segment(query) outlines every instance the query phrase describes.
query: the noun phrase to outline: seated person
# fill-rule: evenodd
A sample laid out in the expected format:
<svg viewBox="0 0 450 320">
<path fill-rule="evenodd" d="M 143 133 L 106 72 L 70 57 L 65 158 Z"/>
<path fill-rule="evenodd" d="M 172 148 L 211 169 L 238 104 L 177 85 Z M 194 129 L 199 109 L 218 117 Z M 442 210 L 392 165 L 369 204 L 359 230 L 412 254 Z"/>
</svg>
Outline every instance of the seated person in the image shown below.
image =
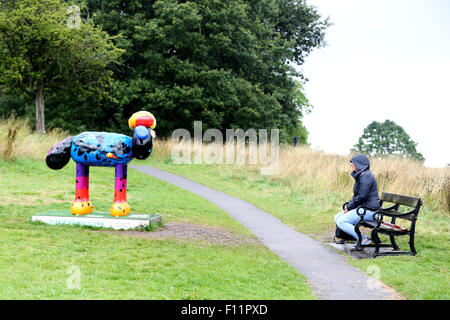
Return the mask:
<svg viewBox="0 0 450 320">
<path fill-rule="evenodd" d="M 359 239 L 354 229 L 355 225 L 360 219 L 356 211 L 358 206 L 363 205 L 370 208 L 377 209 L 380 207 L 377 182 L 374 176 L 370 170 L 370 160 L 363 154 L 357 154 L 350 161 L 350 165 L 352 168 L 351 176 L 355 179 L 355 183 L 353 189 L 354 196 L 347 204 L 344 211 L 339 213 L 335 216 L 334 220 L 338 228 L 357 239 Z M 367 210 L 363 221 L 374 221 L 373 219 L 374 211 Z M 365 245 L 370 243 L 370 241 L 366 236 L 362 234 L 362 244 Z"/>
</svg>

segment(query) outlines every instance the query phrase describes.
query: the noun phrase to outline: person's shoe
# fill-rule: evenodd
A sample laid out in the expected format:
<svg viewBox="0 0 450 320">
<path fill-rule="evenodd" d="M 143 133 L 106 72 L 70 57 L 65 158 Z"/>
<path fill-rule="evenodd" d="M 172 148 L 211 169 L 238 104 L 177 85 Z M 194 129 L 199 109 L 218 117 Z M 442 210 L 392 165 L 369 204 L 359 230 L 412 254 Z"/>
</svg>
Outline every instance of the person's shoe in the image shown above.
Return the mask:
<svg viewBox="0 0 450 320">
<path fill-rule="evenodd" d="M 367 245 L 372 243 L 370 239 L 366 237 L 362 240 L 361 245 Z"/>
</svg>

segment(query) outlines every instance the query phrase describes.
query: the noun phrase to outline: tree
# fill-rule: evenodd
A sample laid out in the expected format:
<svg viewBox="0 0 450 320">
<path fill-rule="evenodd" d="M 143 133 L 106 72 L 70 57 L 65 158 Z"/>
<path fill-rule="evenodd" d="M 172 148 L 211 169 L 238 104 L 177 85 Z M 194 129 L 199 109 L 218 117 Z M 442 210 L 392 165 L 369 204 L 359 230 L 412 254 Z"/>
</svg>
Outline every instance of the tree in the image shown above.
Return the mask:
<svg viewBox="0 0 450 320">
<path fill-rule="evenodd" d="M 382 123 L 374 121 L 365 128 L 363 134 L 359 139 L 357 144 L 353 147 L 353 151 L 364 153 L 373 156 L 384 156 L 389 155 L 410 157 L 420 161 L 424 161 L 423 155 L 416 150 L 417 143 L 411 140 L 410 136 L 406 133 L 402 127 L 390 120 L 387 120 Z"/>
<path fill-rule="evenodd" d="M 110 34 L 122 36 L 115 43 L 127 51 L 122 57 L 122 66 L 114 71 L 115 88 L 112 94 L 118 102 L 111 110 L 117 126 L 126 129 L 126 124 L 122 121 L 139 109 L 151 109 L 159 119 L 158 134 L 166 137 L 176 128 L 192 129 L 194 120 L 202 120 L 205 129 L 212 127 L 223 130 L 227 128 L 281 128 L 281 138 L 286 137 L 298 127 L 304 112 L 311 107 L 306 100 L 297 98 L 304 93 L 294 78 L 303 76 L 292 67 L 290 63 L 301 63 L 313 48 L 323 45 L 324 31 L 328 23 L 322 20 L 314 8 L 306 5 L 305 1 L 271 0 L 207 0 L 185 1 L 170 0 L 162 1 L 142 0 L 120 1 L 87 0 L 86 5 L 95 22 Z M 306 136 L 306 130 L 300 131 Z"/>
<path fill-rule="evenodd" d="M 116 62 L 123 50 L 116 48 L 111 37 L 105 32 L 96 27 L 89 21 L 81 22 L 77 15 L 76 7 L 70 7 L 59 0 L 21 0 L 9 1 L 1 1 L 0 14 L 0 85 L 12 90 L 18 88 L 34 99 L 36 120 L 36 128 L 39 133 L 45 133 L 45 106 L 44 102 L 46 91 L 55 92 L 91 94 L 100 98 L 107 94 L 106 88 L 111 82 L 112 71 L 107 68 Z"/>
</svg>

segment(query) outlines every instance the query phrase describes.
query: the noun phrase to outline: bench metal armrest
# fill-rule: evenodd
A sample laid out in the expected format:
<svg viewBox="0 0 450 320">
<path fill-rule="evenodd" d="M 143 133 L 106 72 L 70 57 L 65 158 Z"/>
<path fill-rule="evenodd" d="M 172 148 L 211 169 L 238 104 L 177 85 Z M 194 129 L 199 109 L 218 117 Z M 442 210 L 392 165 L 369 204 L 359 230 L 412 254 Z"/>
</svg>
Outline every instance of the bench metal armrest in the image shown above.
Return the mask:
<svg viewBox="0 0 450 320">
<path fill-rule="evenodd" d="M 381 216 L 381 221 L 382 221 L 384 216 L 386 216 L 394 218 L 401 218 L 413 214 L 415 210 L 409 211 L 411 212 L 401 213 L 396 214 L 386 211 L 386 209 L 380 209 L 376 211 L 375 214 L 377 214 Z"/>
<path fill-rule="evenodd" d="M 361 205 L 357 207 L 356 212 L 359 215 L 357 216 L 364 217 L 365 215 L 367 210 L 373 211 L 375 212 L 379 210 L 374 208 L 373 208 Z"/>
<path fill-rule="evenodd" d="M 381 210 L 388 211 L 396 209 L 398 209 L 399 204 L 398 206 L 398 204 L 393 204 L 395 205 L 389 206 L 391 207 L 381 208 Z"/>
</svg>

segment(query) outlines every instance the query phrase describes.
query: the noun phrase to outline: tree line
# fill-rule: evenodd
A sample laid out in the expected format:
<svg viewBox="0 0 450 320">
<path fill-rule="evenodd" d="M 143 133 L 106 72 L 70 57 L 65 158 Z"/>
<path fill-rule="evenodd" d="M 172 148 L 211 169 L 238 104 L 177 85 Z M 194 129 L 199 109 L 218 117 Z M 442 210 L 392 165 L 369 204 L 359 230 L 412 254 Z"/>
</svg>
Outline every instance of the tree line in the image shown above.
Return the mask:
<svg viewBox="0 0 450 320">
<path fill-rule="evenodd" d="M 224 131 L 228 128 L 279 128 L 281 140 L 289 140 L 296 135 L 301 143 L 306 143 L 307 132 L 301 122 L 303 115 L 312 108 L 303 92 L 304 75 L 293 65 L 301 65 L 312 50 L 324 45 L 324 35 L 329 23 L 318 14 L 316 8 L 301 0 L 199 0 L 191 1 L 169 0 L 162 1 L 144 0 L 88 0 L 69 2 L 58 0 L 0 0 L 0 115 L 6 115 L 14 110 L 19 116 L 25 116 L 35 121 L 37 130 L 42 133 L 49 127 L 59 127 L 74 132 L 97 130 L 128 132 L 127 119 L 136 111 L 145 109 L 154 113 L 158 120 L 158 135 L 167 136 L 178 127 L 193 130 L 193 121 L 202 120 L 203 129 L 216 128 Z"/>
<path fill-rule="evenodd" d="M 412 140 L 407 132 L 398 124 L 391 120 L 386 120 L 383 122 L 373 121 L 365 128 L 363 133 L 358 140 L 357 144 L 354 145 L 351 151 L 363 153 L 375 157 L 395 156 L 400 157 L 406 157 L 421 161 L 425 161 L 424 156 L 416 150 L 417 143 Z"/>
</svg>

